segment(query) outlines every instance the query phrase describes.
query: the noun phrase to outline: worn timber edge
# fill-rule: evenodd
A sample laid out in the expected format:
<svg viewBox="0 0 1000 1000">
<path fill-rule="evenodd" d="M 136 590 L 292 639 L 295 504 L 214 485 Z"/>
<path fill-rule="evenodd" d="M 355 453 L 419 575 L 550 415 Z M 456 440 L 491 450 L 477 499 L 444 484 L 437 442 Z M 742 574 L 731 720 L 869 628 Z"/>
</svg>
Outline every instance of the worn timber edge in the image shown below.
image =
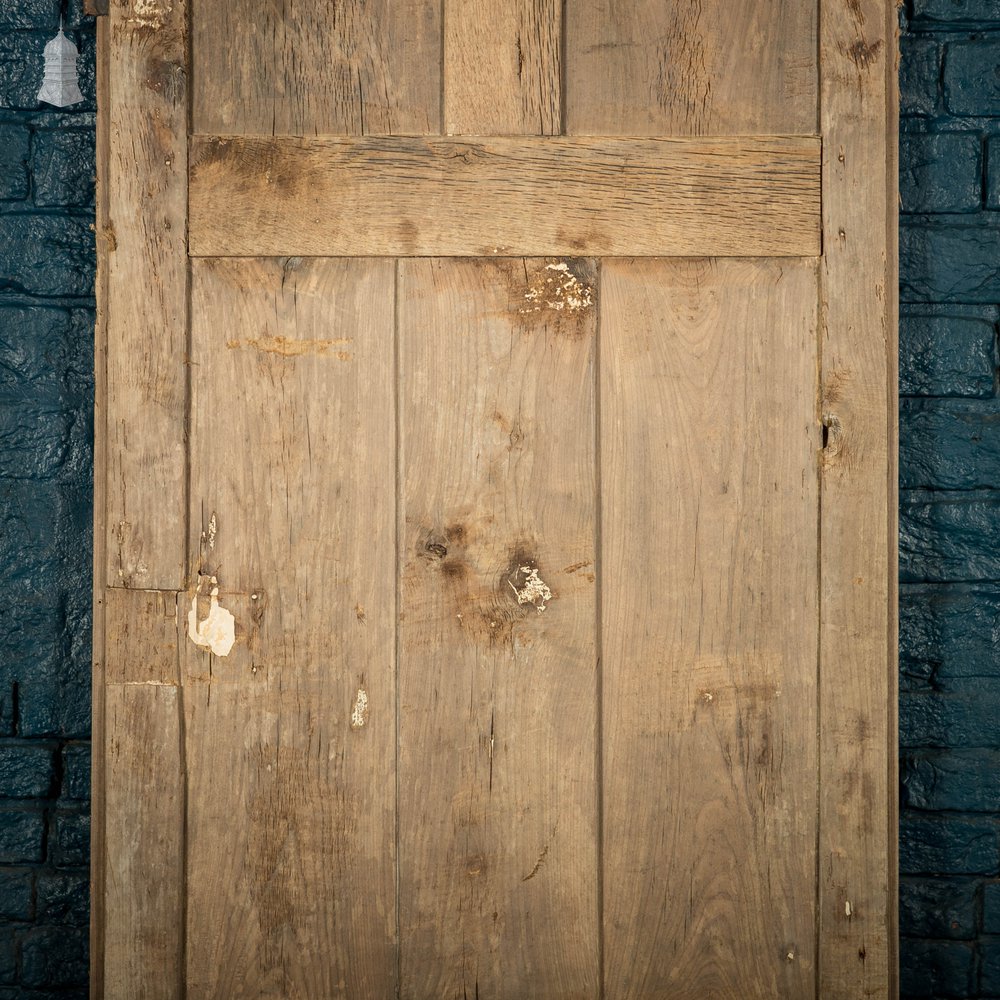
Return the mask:
<svg viewBox="0 0 1000 1000">
<path fill-rule="evenodd" d="M 144 996 L 153 1000 L 179 1000 L 184 991 L 184 808 L 182 691 L 177 682 L 177 613 L 157 614 L 156 608 L 176 606 L 176 593 L 184 589 L 186 458 L 188 261 L 186 242 L 188 100 L 187 1 L 151 4 L 121 0 L 98 22 L 97 237 L 98 260 L 95 364 L 94 564 L 91 985 L 92 997 Z"/>
<path fill-rule="evenodd" d="M 106 424 L 107 272 L 108 178 L 107 174 L 109 133 L 108 110 L 108 23 L 104 18 L 97 23 L 96 84 L 97 92 L 96 157 L 98 163 L 95 197 L 95 226 L 97 235 L 96 316 L 94 338 L 94 372 L 95 382 L 94 427 L 92 630 L 92 720 L 91 737 L 93 747 L 91 769 L 90 922 L 90 991 L 92 997 L 104 997 L 103 954 L 105 880 L 104 857 L 105 776 L 103 748 L 105 744 L 104 601 L 105 574 L 107 438 Z"/>
<path fill-rule="evenodd" d="M 896 349 L 896 9 L 887 0 L 820 0 L 820 121 L 824 144 L 823 193 L 824 252 L 820 277 L 821 339 L 820 411 L 828 432 L 821 460 L 820 661 L 818 919 L 818 995 L 827 1000 L 895 997 L 898 991 L 896 916 L 897 823 L 896 810 L 896 479 L 895 355 Z"/>
<path fill-rule="evenodd" d="M 189 152 L 189 251 L 192 256 L 818 256 L 821 249 L 820 185 L 821 141 L 815 136 L 674 137 L 651 138 L 514 136 L 305 138 L 194 135 Z"/>
</svg>

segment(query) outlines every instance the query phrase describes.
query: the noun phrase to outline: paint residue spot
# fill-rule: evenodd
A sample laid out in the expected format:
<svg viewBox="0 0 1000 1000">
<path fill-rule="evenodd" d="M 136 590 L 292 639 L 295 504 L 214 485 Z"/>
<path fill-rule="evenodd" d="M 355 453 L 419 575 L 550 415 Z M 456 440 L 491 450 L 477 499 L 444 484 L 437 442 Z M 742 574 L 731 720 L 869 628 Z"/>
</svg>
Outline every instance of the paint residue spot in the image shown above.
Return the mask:
<svg viewBox="0 0 1000 1000">
<path fill-rule="evenodd" d="M 357 730 L 363 728 L 367 723 L 369 712 L 369 700 L 367 692 L 363 687 L 359 687 L 351 716 L 351 720 L 350 724 L 352 729 Z"/>
<path fill-rule="evenodd" d="M 204 578 L 200 581 L 192 600 L 188 618 L 189 637 L 199 648 L 206 649 L 218 656 L 227 656 L 235 643 L 235 619 L 231 612 L 221 606 L 218 599 L 219 589 L 217 580 L 214 576 L 207 579 L 211 588 L 209 598 L 210 602 L 208 615 L 199 621 L 198 610 L 198 601 Z"/>
<path fill-rule="evenodd" d="M 157 29 L 162 27 L 173 8 L 171 0 L 133 0 L 132 13 L 127 20 L 131 23 L 144 27 L 148 27 Z"/>
<path fill-rule="evenodd" d="M 526 305 L 519 310 L 523 313 L 536 313 L 545 308 L 572 313 L 581 312 L 594 304 L 593 288 L 579 279 L 565 262 L 547 264 L 545 270 L 553 273 L 543 278 L 540 274 L 529 286 L 524 294 Z"/>
<path fill-rule="evenodd" d="M 852 905 L 850 901 L 845 901 L 845 914 L 848 918 L 852 918 L 853 910 Z"/>
<path fill-rule="evenodd" d="M 547 604 L 553 597 L 551 590 L 540 578 L 537 568 L 529 565 L 522 565 L 514 575 L 516 580 L 509 579 L 508 582 L 514 592 L 519 605 L 530 604 L 535 607 L 539 615 L 546 610 Z"/>
</svg>

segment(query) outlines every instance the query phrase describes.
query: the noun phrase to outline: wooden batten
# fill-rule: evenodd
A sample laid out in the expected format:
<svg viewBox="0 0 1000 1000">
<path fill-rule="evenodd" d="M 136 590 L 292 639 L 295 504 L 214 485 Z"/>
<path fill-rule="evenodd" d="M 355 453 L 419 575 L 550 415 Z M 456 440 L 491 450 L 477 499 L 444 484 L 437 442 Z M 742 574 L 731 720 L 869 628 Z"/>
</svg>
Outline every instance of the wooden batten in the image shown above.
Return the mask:
<svg viewBox="0 0 1000 1000">
<path fill-rule="evenodd" d="M 820 253 L 819 140 L 812 136 L 645 139 L 550 137 L 323 139 L 195 136 L 192 141 L 190 189 L 190 250 L 192 255 L 455 256 L 809 256 Z"/>
<path fill-rule="evenodd" d="M 820 279 L 821 339 L 821 414 L 828 431 L 821 464 L 819 883 L 819 995 L 826 1000 L 892 997 L 896 971 L 896 818 L 892 806 L 896 793 L 896 630 L 893 603 L 896 592 L 895 354 L 896 240 L 897 209 L 895 196 L 896 6 L 877 0 L 824 0 L 820 5 L 821 129 L 824 139 L 823 186 L 824 253 Z"/>
</svg>

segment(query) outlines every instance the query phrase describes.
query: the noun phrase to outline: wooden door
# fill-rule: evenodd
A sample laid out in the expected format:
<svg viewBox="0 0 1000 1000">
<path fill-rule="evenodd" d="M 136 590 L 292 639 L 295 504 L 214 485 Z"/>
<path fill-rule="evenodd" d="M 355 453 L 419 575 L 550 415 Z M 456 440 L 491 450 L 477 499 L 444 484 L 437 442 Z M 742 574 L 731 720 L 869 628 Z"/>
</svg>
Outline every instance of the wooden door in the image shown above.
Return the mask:
<svg viewBox="0 0 1000 1000">
<path fill-rule="evenodd" d="M 114 0 L 101 28 L 100 285 L 95 556 L 94 995 L 112 998 L 394 998 L 402 1000 L 657 1000 L 661 998 L 888 998 L 895 990 L 894 661 L 895 29 L 888 0 L 328 0 Z"/>
</svg>

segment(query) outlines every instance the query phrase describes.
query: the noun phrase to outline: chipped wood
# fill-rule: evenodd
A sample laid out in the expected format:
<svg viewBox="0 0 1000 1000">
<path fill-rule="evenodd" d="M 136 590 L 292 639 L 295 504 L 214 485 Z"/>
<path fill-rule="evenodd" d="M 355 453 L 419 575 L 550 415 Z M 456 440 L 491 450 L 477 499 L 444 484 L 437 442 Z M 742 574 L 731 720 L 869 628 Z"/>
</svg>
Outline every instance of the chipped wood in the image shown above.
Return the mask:
<svg viewBox="0 0 1000 1000">
<path fill-rule="evenodd" d="M 820 144 L 816 138 L 783 136 L 649 139 L 526 137 L 410 139 L 289 138 L 196 136 L 192 140 L 190 191 L 190 243 L 192 255 L 583 256 L 587 255 L 782 256 L 815 255 L 820 252 L 819 205 Z"/>
</svg>

